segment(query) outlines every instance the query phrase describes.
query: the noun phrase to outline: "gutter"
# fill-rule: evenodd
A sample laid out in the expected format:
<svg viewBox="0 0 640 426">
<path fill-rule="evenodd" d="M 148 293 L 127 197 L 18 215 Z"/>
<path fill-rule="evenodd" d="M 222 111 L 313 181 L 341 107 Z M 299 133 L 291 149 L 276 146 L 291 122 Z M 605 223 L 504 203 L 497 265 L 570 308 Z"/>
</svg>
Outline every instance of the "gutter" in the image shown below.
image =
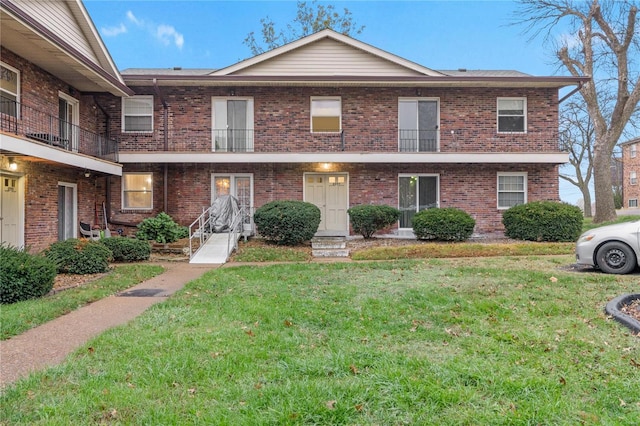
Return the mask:
<svg viewBox="0 0 640 426">
<path fill-rule="evenodd" d="M 164 151 L 167 152 L 169 147 L 168 132 L 168 105 L 161 92 L 157 84 L 157 79 L 154 77 L 153 82 L 154 91 L 161 101 L 163 106 L 164 134 Z M 163 211 L 166 212 L 168 211 L 168 164 L 164 162 L 163 175 Z"/>
<path fill-rule="evenodd" d="M 584 84 L 583 85 L 583 81 L 579 81 L 578 84 L 578 86 L 558 101 L 558 104 L 560 104 L 567 99 L 572 96 L 583 88 Z"/>
</svg>

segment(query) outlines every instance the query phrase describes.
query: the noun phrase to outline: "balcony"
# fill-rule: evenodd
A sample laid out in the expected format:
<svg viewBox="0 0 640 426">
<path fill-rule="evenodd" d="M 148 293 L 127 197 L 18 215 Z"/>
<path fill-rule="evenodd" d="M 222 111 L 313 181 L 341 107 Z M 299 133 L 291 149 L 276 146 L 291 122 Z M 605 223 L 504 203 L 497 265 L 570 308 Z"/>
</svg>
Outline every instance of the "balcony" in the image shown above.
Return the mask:
<svg viewBox="0 0 640 426">
<path fill-rule="evenodd" d="M 52 115 L 11 100 L 3 99 L 0 102 L 0 131 L 17 135 L 63 150 L 90 156 L 113 162 L 118 162 L 118 141 L 92 132 Z"/>
<path fill-rule="evenodd" d="M 398 130 L 399 152 L 438 152 L 438 148 L 439 130 L 427 130 L 405 129 Z"/>
</svg>

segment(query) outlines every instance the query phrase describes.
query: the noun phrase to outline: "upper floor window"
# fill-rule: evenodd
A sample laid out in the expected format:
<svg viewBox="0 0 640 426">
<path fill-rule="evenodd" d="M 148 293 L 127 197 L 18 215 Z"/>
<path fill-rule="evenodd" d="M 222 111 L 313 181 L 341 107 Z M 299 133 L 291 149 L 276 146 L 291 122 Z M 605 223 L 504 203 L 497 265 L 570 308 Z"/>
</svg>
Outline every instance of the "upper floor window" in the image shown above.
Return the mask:
<svg viewBox="0 0 640 426">
<path fill-rule="evenodd" d="M 526 98 L 497 98 L 497 125 L 499 133 L 525 133 L 527 128 L 526 116 L 527 114 L 527 105 Z"/>
<path fill-rule="evenodd" d="M 498 188 L 497 195 L 498 201 L 497 205 L 498 209 L 507 209 L 516 205 L 525 204 L 527 201 L 527 173 L 498 173 L 497 180 Z"/>
<path fill-rule="evenodd" d="M 632 144 L 630 147 L 630 156 L 631 158 L 635 158 L 637 154 L 637 144 Z"/>
<path fill-rule="evenodd" d="M 398 106 L 399 152 L 438 152 L 439 117 L 439 99 L 404 99 L 400 98 Z"/>
<path fill-rule="evenodd" d="M 142 209 L 149 210 L 153 208 L 153 173 L 123 173 L 122 178 L 122 209 Z"/>
<path fill-rule="evenodd" d="M 232 97 L 228 98 L 218 97 L 212 97 L 212 105 L 213 151 L 230 152 L 252 152 L 254 147 L 253 141 L 254 119 L 253 98 L 240 98 Z"/>
<path fill-rule="evenodd" d="M 632 185 L 636 185 L 637 183 L 637 175 L 636 171 L 631 171 L 630 174 L 630 184 Z"/>
<path fill-rule="evenodd" d="M 311 97 L 311 132 L 341 132 L 341 98 L 337 97 Z"/>
<path fill-rule="evenodd" d="M 19 102 L 20 74 L 18 70 L 3 63 L 0 63 L 0 113 L 9 115 L 14 117 L 18 117 L 18 112 L 17 103 Z"/>
<path fill-rule="evenodd" d="M 153 132 L 153 123 L 154 101 L 153 96 L 146 95 L 144 96 L 134 96 L 127 98 L 122 98 L 122 132 Z"/>
</svg>

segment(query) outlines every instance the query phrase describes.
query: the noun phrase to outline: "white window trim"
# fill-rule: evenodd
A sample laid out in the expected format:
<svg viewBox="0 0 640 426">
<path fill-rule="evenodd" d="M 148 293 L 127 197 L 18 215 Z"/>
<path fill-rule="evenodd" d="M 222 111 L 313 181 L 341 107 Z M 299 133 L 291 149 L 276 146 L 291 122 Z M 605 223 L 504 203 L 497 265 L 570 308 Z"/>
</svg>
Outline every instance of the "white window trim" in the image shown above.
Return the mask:
<svg viewBox="0 0 640 426">
<path fill-rule="evenodd" d="M 631 158 L 635 158 L 637 155 L 637 146 L 636 144 L 632 144 L 630 147 L 630 156 Z"/>
<path fill-rule="evenodd" d="M 135 95 L 127 98 L 123 97 L 121 105 L 121 129 L 122 133 L 134 133 L 141 134 L 148 133 L 153 133 L 154 129 L 154 121 L 155 103 L 153 95 Z M 151 110 L 151 130 L 140 131 L 134 130 L 125 130 L 125 104 L 128 99 L 137 99 L 141 100 L 145 99 L 150 102 Z M 136 115 L 139 116 L 147 116 L 145 115 Z"/>
<path fill-rule="evenodd" d="M 17 82 L 16 87 L 17 93 L 15 94 L 16 98 L 16 102 L 19 104 L 21 101 L 21 74 L 19 70 L 9 65 L 4 62 L 0 61 L 1 66 L 10 70 L 16 73 Z M 20 109 L 22 108 L 17 108 L 16 114 L 16 118 L 20 119 Z M 0 91 L 8 93 L 14 95 L 14 94 L 5 90 L 0 90 Z"/>
<path fill-rule="evenodd" d="M 440 208 L 440 189 L 441 183 L 440 174 L 434 173 L 398 173 L 397 190 L 397 202 L 396 204 L 399 208 L 400 204 L 400 178 L 405 177 L 436 177 L 437 181 L 436 190 L 436 208 Z M 401 228 L 397 228 L 402 231 L 403 230 L 411 230 L 414 229 L 410 227 L 406 228 Z M 398 219 L 398 224 L 400 222 Z"/>
<path fill-rule="evenodd" d="M 249 178 L 250 182 L 250 207 L 253 211 L 254 203 L 254 177 L 253 173 L 211 173 L 211 202 L 216 199 L 216 195 L 215 180 L 217 177 L 243 178 Z M 230 193 L 234 193 L 236 188 L 234 187 L 229 188 Z M 230 185 L 235 185 L 235 180 L 231 179 Z"/>
<path fill-rule="evenodd" d="M 638 206 L 638 200 L 637 198 L 635 199 L 629 199 L 628 202 L 628 208 L 637 208 Z M 632 205 L 633 204 L 635 205 Z"/>
<path fill-rule="evenodd" d="M 60 181 L 58 181 L 58 186 L 72 188 L 73 192 L 72 209 L 72 219 L 73 217 L 71 235 L 77 237 L 78 239 L 78 186 L 76 183 L 72 183 Z"/>
<path fill-rule="evenodd" d="M 341 96 L 310 96 L 310 133 L 325 134 L 337 134 L 342 132 L 342 101 Z M 313 100 L 333 100 L 339 102 L 339 129 L 337 132 L 317 131 L 313 131 Z"/>
<path fill-rule="evenodd" d="M 498 134 L 526 134 L 528 126 L 528 116 L 527 97 L 498 97 L 496 100 L 496 130 Z M 523 100 L 523 112 L 524 118 L 523 127 L 523 131 L 500 131 L 499 124 L 500 113 L 500 109 L 499 105 L 501 100 Z"/>
<path fill-rule="evenodd" d="M 431 101 L 435 101 L 437 104 L 436 134 L 436 152 L 440 152 L 440 126 L 441 116 L 440 105 L 441 107 L 440 97 L 398 97 L 398 105 L 402 102 L 410 102 Z M 397 123 L 399 126 L 400 120 L 400 109 L 398 106 L 398 114 Z M 398 134 L 398 151 L 400 151 L 400 134 Z"/>
<path fill-rule="evenodd" d="M 513 206 L 503 206 L 505 207 L 499 205 L 499 196 L 500 192 L 499 187 L 500 177 L 507 176 L 524 176 L 524 197 L 523 204 L 526 204 L 528 201 L 528 172 L 498 172 L 496 180 L 496 205 L 498 210 L 507 210 Z"/>
<path fill-rule="evenodd" d="M 154 172 L 123 172 L 121 180 L 121 210 L 126 211 L 148 211 L 153 210 L 154 200 Z M 125 207 L 125 190 L 124 177 L 127 175 L 151 175 L 151 180 L 149 192 L 151 192 L 151 197 L 150 206 L 140 207 Z"/>
<path fill-rule="evenodd" d="M 247 130 L 254 131 L 255 119 L 255 114 L 254 97 L 228 96 L 212 96 L 211 101 L 211 138 L 212 152 L 216 152 L 215 140 L 216 138 L 215 131 L 221 129 L 216 129 L 216 115 L 215 102 L 219 101 L 240 100 L 247 101 Z M 246 152 L 253 152 L 255 140 L 252 134 L 250 147 Z M 223 149 L 222 152 L 226 152 Z"/>
<path fill-rule="evenodd" d="M 77 128 L 72 131 L 72 136 L 73 140 L 69 141 L 70 142 L 70 146 L 74 152 L 77 152 L 79 147 L 79 133 L 80 117 L 79 113 L 80 107 L 80 101 L 77 99 L 63 92 L 59 91 L 58 96 L 72 106 L 72 120 L 71 124 Z"/>
<path fill-rule="evenodd" d="M 638 181 L 637 177 L 637 173 L 635 171 L 631 171 L 630 174 L 630 185 L 637 185 Z"/>
</svg>

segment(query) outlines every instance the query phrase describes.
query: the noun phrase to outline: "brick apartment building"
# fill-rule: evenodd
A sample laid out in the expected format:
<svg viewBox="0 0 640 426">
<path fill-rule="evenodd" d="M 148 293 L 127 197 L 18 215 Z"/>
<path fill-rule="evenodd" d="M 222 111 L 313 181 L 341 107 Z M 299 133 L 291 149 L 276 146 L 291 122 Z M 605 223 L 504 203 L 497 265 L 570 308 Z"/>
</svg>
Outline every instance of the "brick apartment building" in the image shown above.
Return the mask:
<svg viewBox="0 0 640 426">
<path fill-rule="evenodd" d="M 164 211 L 186 226 L 220 195 L 234 194 L 249 213 L 269 201 L 288 199 L 304 200 L 318 205 L 323 213 L 319 234 L 349 235 L 348 208 L 360 204 L 388 204 L 403 212 L 394 232 L 410 235 L 411 219 L 416 212 L 429 207 L 458 207 L 475 218 L 477 234 L 502 232 L 502 212 L 511 206 L 533 200 L 559 200 L 558 167 L 569 160 L 558 144 L 558 90 L 588 81 L 588 77 L 537 77 L 514 71 L 432 70 L 328 29 L 222 69 L 116 69 L 80 1 L 38 3 L 2 0 L 2 136 L 0 171 L 3 181 L 3 203 L 15 218 L 12 232 L 3 230 L 2 241 L 28 245 L 40 250 L 55 240 L 76 236 L 78 221 L 103 224 L 105 215 L 110 227 L 129 233 L 140 220 Z M 61 33 L 60 21 L 76 30 Z M 33 18 L 46 14 L 47 20 Z"/>
<path fill-rule="evenodd" d="M 621 163 L 622 165 L 622 180 L 621 178 L 622 187 L 623 209 L 639 209 L 638 201 L 640 198 L 640 186 L 638 182 L 638 176 L 640 173 L 640 156 L 638 152 L 640 145 L 640 138 L 636 138 L 619 144 L 622 149 Z"/>
</svg>

